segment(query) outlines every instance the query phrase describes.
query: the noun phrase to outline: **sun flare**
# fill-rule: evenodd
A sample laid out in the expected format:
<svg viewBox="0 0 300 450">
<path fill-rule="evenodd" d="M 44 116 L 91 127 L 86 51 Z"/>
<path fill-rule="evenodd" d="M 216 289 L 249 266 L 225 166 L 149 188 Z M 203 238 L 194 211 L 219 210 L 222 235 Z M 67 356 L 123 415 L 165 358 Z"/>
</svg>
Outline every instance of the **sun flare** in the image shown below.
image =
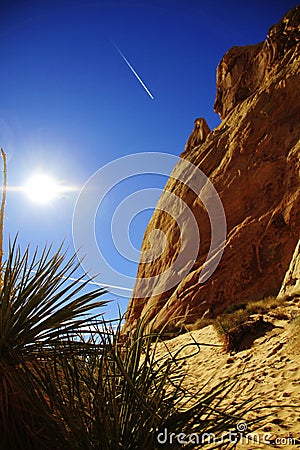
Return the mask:
<svg viewBox="0 0 300 450">
<path fill-rule="evenodd" d="M 60 190 L 59 184 L 52 176 L 45 174 L 39 173 L 41 174 L 36 174 L 30 178 L 24 187 L 24 191 L 27 196 L 32 202 L 37 203 L 44 204 L 50 202 L 57 197 Z"/>
</svg>

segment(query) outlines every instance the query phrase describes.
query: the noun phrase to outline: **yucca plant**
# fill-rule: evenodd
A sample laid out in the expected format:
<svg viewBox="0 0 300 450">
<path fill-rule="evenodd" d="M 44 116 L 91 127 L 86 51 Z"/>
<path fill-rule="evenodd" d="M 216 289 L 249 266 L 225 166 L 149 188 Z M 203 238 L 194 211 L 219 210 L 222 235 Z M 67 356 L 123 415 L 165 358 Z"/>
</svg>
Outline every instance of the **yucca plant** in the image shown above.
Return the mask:
<svg viewBox="0 0 300 450">
<path fill-rule="evenodd" d="M 226 402 L 228 394 L 236 384 L 235 379 L 223 382 L 208 390 L 204 388 L 195 394 L 184 387 L 184 378 L 179 369 L 180 361 L 189 357 L 180 357 L 181 351 L 174 355 L 167 352 L 161 357 L 156 356 L 157 345 L 163 333 L 146 332 L 144 319 L 140 321 L 134 333 L 125 339 L 121 332 L 122 319 L 116 325 L 99 319 L 99 314 L 91 317 L 87 315 L 90 311 L 103 306 L 106 302 L 97 300 L 105 291 L 101 288 L 88 293 L 82 293 L 88 282 L 81 279 L 70 282 L 79 265 L 74 257 L 67 261 L 61 248 L 51 256 L 51 248 L 45 248 L 40 256 L 36 250 L 30 258 L 29 246 L 22 254 L 16 239 L 9 247 L 7 260 L 2 264 L 3 227 L 6 187 L 6 156 L 1 148 L 4 167 L 3 194 L 0 215 L 0 269 L 1 273 L 0 298 L 0 448 L 6 450 L 99 450 L 136 449 L 153 450 L 162 446 L 156 437 L 167 430 L 167 435 L 213 433 L 217 438 L 234 428 L 249 410 L 253 413 L 254 404 L 251 399 L 237 406 Z M 164 448 L 183 448 L 180 443 L 166 441 Z M 216 447 L 226 448 L 232 444 L 227 439 Z M 184 448 L 195 448 L 195 443 L 187 443 Z M 199 352 L 199 344 L 194 342 L 195 352 Z"/>
<path fill-rule="evenodd" d="M 65 426 L 53 408 L 50 397 L 41 390 L 37 380 L 37 374 L 46 367 L 52 357 L 54 350 L 65 342 L 72 343 L 77 346 L 76 337 L 91 322 L 90 311 L 103 306 L 107 302 L 99 300 L 99 296 L 105 293 L 104 289 L 98 288 L 88 293 L 82 293 L 88 282 L 81 279 L 71 282 L 67 280 L 77 269 L 80 263 L 75 263 L 75 256 L 68 260 L 61 248 L 51 256 L 51 247 L 45 248 L 40 255 L 35 251 L 32 258 L 28 247 L 22 255 L 16 239 L 9 246 L 7 259 L 2 266 L 2 284 L 0 291 L 0 448 L 16 450 L 20 449 L 67 448 L 67 443 L 64 439 Z"/>
<path fill-rule="evenodd" d="M 62 268 L 62 257 L 58 252 L 51 258 L 46 250 L 41 259 L 35 258 L 28 264 L 28 249 L 24 259 L 14 244 L 10 251 L 11 256 L 4 268 L 4 281 L 0 298 L 0 437 L 1 449 L 18 450 L 40 449 L 75 450 L 159 449 L 164 440 L 163 448 L 169 449 L 206 447 L 207 441 L 195 447 L 195 441 L 181 445 L 173 437 L 182 433 L 188 436 L 193 433 L 200 437 L 213 434 L 217 439 L 223 436 L 223 441 L 211 448 L 230 448 L 235 446 L 225 437 L 230 430 L 236 431 L 236 424 L 247 417 L 248 427 L 263 418 L 253 400 L 249 398 L 246 402 L 229 402 L 230 390 L 236 387 L 239 378 L 224 381 L 209 389 L 205 386 L 196 393 L 184 386 L 184 376 L 180 370 L 180 364 L 189 357 L 181 355 L 182 349 L 174 355 L 167 351 L 163 356 L 158 356 L 157 348 L 161 333 L 146 333 L 143 320 L 139 322 L 135 332 L 124 340 L 121 331 L 121 319 L 117 324 L 101 321 L 95 316 L 89 319 L 83 317 L 91 307 L 101 307 L 104 303 L 96 300 L 103 293 L 101 289 L 78 297 L 79 291 L 85 286 L 75 283 L 65 286 L 66 267 L 71 268 L 71 262 Z M 201 345 L 194 341 L 195 352 L 201 351 Z"/>
<path fill-rule="evenodd" d="M 3 163 L 3 175 L 2 192 L 2 196 L 0 208 L 0 268 L 2 264 L 3 252 L 3 241 L 4 221 L 5 205 L 6 201 L 7 187 L 7 161 L 6 154 L 3 148 L 0 149 L 0 150 Z M 2 279 L 1 276 L 1 272 L 0 274 L 0 286 L 1 284 Z"/>
<path fill-rule="evenodd" d="M 205 433 L 214 433 L 217 438 L 234 429 L 236 424 L 241 421 L 246 413 L 254 408 L 254 399 L 249 399 L 244 403 L 233 406 L 226 400 L 231 390 L 238 383 L 236 378 L 218 384 L 210 389 L 202 388 L 197 392 L 191 392 L 185 384 L 185 378 L 179 365 L 193 355 L 183 356 L 185 347 L 193 345 L 194 349 L 193 354 L 198 353 L 202 347 L 197 342 L 187 344 L 175 354 L 166 351 L 163 356 L 157 356 L 157 346 L 163 333 L 146 333 L 145 319 L 140 319 L 133 334 L 122 346 L 121 324 L 116 328 L 106 329 L 104 335 L 109 344 L 106 348 L 100 362 L 94 399 L 95 415 L 94 428 L 97 444 L 94 448 L 101 449 L 160 449 L 161 445 L 157 438 L 159 433 L 176 436 L 181 433 L 189 434 L 195 432 L 201 435 Z M 163 448 L 182 448 L 176 440 L 171 442 L 167 440 Z M 187 443 L 183 448 L 195 448 L 195 443 Z M 226 440 L 220 445 L 225 448 Z"/>
<path fill-rule="evenodd" d="M 159 357 L 156 352 L 160 334 L 145 333 L 144 321 L 141 320 L 132 336 L 124 340 L 121 331 L 121 320 L 116 327 L 107 322 L 97 323 L 91 331 L 94 337 L 87 341 L 83 339 L 81 353 L 70 353 L 67 342 L 56 351 L 53 365 L 49 364 L 39 375 L 42 388 L 53 401 L 53 409 L 61 418 L 61 423 L 65 424 L 66 448 L 94 450 L 140 449 L 151 450 L 162 448 L 157 436 L 168 436 L 163 448 L 195 448 L 195 443 L 189 441 L 183 447 L 174 439 L 174 435 L 196 433 L 200 438 L 205 433 L 212 433 L 218 438 L 224 436 L 223 442 L 217 443 L 215 448 L 229 448 L 231 444 L 227 437 L 230 430 L 236 430 L 235 426 L 251 410 L 252 418 L 248 420 L 248 425 L 253 424 L 258 420 L 258 410 L 255 415 L 255 403 L 253 399 L 233 404 L 227 400 L 231 390 L 237 385 L 238 379 L 227 380 L 209 389 L 205 387 L 195 393 L 184 386 L 184 377 L 178 365 L 188 356 L 181 356 L 182 349 L 174 355 L 167 352 Z M 200 346 L 196 342 L 192 344 L 198 353 Z M 168 440 L 173 433 L 173 441 Z M 208 444 L 204 442 L 201 447 Z"/>
</svg>

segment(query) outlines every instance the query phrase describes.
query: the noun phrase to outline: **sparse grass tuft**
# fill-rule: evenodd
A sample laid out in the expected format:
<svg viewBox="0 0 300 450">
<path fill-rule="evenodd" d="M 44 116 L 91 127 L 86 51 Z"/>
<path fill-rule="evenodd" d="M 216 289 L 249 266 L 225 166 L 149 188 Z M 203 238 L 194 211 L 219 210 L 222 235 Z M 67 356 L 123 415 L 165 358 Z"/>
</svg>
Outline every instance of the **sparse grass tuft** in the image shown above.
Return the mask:
<svg viewBox="0 0 300 450">
<path fill-rule="evenodd" d="M 216 329 L 220 335 L 227 333 L 230 329 L 234 328 L 240 325 L 248 320 L 250 315 L 248 311 L 245 309 L 240 309 L 236 310 L 231 313 L 225 313 L 217 317 L 217 318 L 214 323 L 214 325 Z"/>
<path fill-rule="evenodd" d="M 283 304 L 283 299 L 272 296 L 263 299 L 261 300 L 248 302 L 246 306 L 246 310 L 251 314 L 262 314 L 266 313 L 270 310 L 274 309 Z"/>
<path fill-rule="evenodd" d="M 208 318 L 198 319 L 195 323 L 186 325 L 184 328 L 189 331 L 199 330 L 209 325 L 213 324 L 216 329 L 221 336 L 228 332 L 229 330 L 239 326 L 250 320 L 252 315 L 263 315 L 276 308 L 283 305 L 285 299 L 272 296 L 263 299 L 246 303 L 232 304 L 221 314 L 215 319 Z"/>
<path fill-rule="evenodd" d="M 225 312 L 218 316 L 214 322 L 214 327 L 222 338 L 224 342 L 224 349 L 227 351 L 237 351 L 242 348 L 247 340 L 247 345 L 251 345 L 255 336 L 269 328 L 272 326 L 267 322 L 263 321 L 263 315 L 279 307 L 284 303 L 284 299 L 271 296 L 260 300 L 247 303 L 231 305 Z"/>
<path fill-rule="evenodd" d="M 238 304 L 232 305 L 220 315 L 216 319 L 214 322 L 214 325 L 219 334 L 222 335 L 232 329 L 241 325 L 246 322 L 250 320 L 252 315 L 262 315 L 267 313 L 271 310 L 275 309 L 283 304 L 283 299 L 276 298 L 271 296 L 257 301 L 252 301 L 246 304 Z"/>
</svg>

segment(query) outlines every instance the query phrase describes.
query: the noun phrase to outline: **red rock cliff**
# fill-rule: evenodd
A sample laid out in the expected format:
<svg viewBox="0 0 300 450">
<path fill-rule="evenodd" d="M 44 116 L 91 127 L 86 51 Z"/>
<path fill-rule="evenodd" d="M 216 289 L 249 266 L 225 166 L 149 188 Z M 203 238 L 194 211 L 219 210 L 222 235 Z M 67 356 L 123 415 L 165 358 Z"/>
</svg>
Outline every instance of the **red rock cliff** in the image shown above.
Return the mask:
<svg viewBox="0 0 300 450">
<path fill-rule="evenodd" d="M 183 200 L 195 217 L 201 238 L 201 244 L 196 256 L 176 285 L 170 288 L 163 277 L 159 282 L 167 287 L 157 294 L 152 284 L 142 282 L 146 279 L 161 274 L 172 265 L 180 252 L 180 248 L 189 246 L 193 236 L 181 236 L 178 224 L 169 214 L 157 208 L 146 230 L 142 250 L 147 251 L 151 246 L 160 245 L 159 240 L 155 242 L 149 237 L 153 230 L 163 230 L 167 243 L 159 257 L 150 263 L 140 263 L 135 288 L 127 310 L 125 333 L 135 327 L 136 321 L 148 311 L 148 320 L 154 322 L 157 330 L 166 325 L 171 332 L 178 330 L 182 322 L 191 323 L 203 315 L 214 316 L 223 310 L 228 304 L 239 303 L 277 294 L 288 269 L 299 237 L 300 223 L 299 155 L 300 145 L 300 6 L 285 14 L 284 18 L 270 29 L 266 41 L 257 45 L 242 47 L 234 47 L 225 54 L 217 69 L 217 90 L 215 109 L 222 118 L 222 123 L 210 132 L 206 124 L 202 139 L 192 135 L 179 163 L 167 183 L 165 189 Z M 182 161 L 187 161 L 199 168 L 211 180 L 223 204 L 227 223 L 227 234 L 222 259 L 214 272 L 204 283 L 199 280 L 209 248 L 211 237 L 211 225 L 204 204 L 190 188 L 176 180 L 178 173 L 183 171 Z M 215 258 L 217 250 L 209 258 Z"/>
</svg>

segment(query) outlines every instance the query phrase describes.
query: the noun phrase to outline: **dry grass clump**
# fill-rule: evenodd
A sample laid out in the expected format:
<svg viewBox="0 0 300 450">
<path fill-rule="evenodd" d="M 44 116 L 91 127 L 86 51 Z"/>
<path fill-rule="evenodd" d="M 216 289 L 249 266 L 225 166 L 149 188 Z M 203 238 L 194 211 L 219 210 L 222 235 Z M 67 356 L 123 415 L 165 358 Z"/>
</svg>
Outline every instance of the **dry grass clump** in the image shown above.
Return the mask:
<svg viewBox="0 0 300 450">
<path fill-rule="evenodd" d="M 256 301 L 251 301 L 247 303 L 233 304 L 215 319 L 206 317 L 197 319 L 195 323 L 185 325 L 185 329 L 189 331 L 199 330 L 209 325 L 213 324 L 220 335 L 227 333 L 231 329 L 240 325 L 250 320 L 252 315 L 260 315 L 265 314 L 279 307 L 284 303 L 284 299 L 272 296 Z"/>
<path fill-rule="evenodd" d="M 246 305 L 246 309 L 249 313 L 250 314 L 262 314 L 267 313 L 271 310 L 283 305 L 284 299 L 275 297 L 274 296 L 270 296 L 263 299 L 256 301 L 251 301 Z"/>
<path fill-rule="evenodd" d="M 257 301 L 251 301 L 246 304 L 240 304 L 232 305 L 220 315 L 216 319 L 214 323 L 217 330 L 221 335 L 225 333 L 231 329 L 251 320 L 251 316 L 256 315 L 261 315 L 266 314 L 271 311 L 275 309 L 283 304 L 284 300 L 271 296 Z"/>
<path fill-rule="evenodd" d="M 263 320 L 263 315 L 283 305 L 284 299 L 271 296 L 260 300 L 248 302 L 247 304 L 243 304 L 231 305 L 225 312 L 218 316 L 214 322 L 214 326 L 224 341 L 224 347 L 225 351 L 238 351 L 250 347 L 254 340 L 261 335 L 265 333 L 265 331 L 273 327 L 271 323 Z M 279 316 L 282 315 L 282 312 L 278 312 Z"/>
</svg>

